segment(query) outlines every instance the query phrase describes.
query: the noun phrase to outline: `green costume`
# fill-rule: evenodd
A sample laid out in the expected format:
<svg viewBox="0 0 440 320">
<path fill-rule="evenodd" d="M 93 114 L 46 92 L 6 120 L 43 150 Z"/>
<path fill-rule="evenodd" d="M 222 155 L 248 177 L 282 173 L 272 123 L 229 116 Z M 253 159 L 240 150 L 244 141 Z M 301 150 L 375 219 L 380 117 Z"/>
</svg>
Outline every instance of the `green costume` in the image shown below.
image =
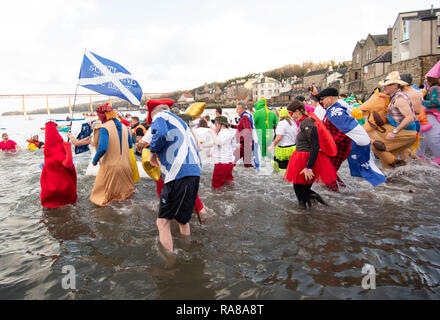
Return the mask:
<svg viewBox="0 0 440 320">
<path fill-rule="evenodd" d="M 267 103 L 265 98 L 262 98 L 254 104 L 255 110 L 256 110 L 253 115 L 255 129 L 256 129 L 259 142 L 261 147 L 262 157 L 266 157 L 267 149 L 273 141 L 274 132 L 273 128 L 277 126 L 279 120 L 275 113 L 267 108 Z"/>
<path fill-rule="evenodd" d="M 356 102 L 356 98 L 353 93 L 350 96 L 344 99 L 344 101 L 351 105 L 353 105 L 354 108 L 356 108 L 360 106 L 360 104 L 357 100 Z M 360 125 L 366 124 L 365 123 L 366 121 L 364 117 L 363 119 L 357 120 Z"/>
</svg>

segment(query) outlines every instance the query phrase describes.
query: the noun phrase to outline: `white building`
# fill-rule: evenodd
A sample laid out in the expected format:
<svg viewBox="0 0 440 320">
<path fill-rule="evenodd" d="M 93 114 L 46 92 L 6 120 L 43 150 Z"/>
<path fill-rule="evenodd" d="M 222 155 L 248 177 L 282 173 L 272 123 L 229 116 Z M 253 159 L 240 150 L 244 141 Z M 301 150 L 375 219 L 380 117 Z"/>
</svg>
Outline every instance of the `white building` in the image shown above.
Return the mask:
<svg viewBox="0 0 440 320">
<path fill-rule="evenodd" d="M 264 97 L 267 100 L 274 96 L 279 96 L 281 92 L 281 83 L 275 79 L 269 77 L 265 77 L 261 75 L 256 80 L 253 85 L 252 96 L 253 94 L 253 100 L 256 101 Z"/>
<path fill-rule="evenodd" d="M 191 94 L 185 93 L 187 94 L 183 94 L 179 97 L 178 102 L 179 103 L 189 103 L 194 102 L 194 98 Z"/>
</svg>

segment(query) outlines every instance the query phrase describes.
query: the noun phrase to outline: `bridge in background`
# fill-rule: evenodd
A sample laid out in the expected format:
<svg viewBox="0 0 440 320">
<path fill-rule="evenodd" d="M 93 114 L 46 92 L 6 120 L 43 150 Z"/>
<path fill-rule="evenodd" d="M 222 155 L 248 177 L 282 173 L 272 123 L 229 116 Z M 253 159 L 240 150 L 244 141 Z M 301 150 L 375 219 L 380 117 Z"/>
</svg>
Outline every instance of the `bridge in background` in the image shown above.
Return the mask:
<svg viewBox="0 0 440 320">
<path fill-rule="evenodd" d="M 27 116 L 26 115 L 26 99 L 30 99 L 39 98 L 46 99 L 46 105 L 47 113 L 50 114 L 49 98 L 64 99 L 68 99 L 69 113 L 72 113 L 72 98 L 76 97 L 81 98 L 85 98 L 89 97 L 90 103 L 90 112 L 93 113 L 93 104 L 92 97 L 100 97 L 106 100 L 108 99 L 110 106 L 112 103 L 112 97 L 96 93 L 68 94 L 60 94 L 54 93 L 56 94 L 0 94 L 0 99 L 22 99 L 23 115 Z M 163 93 L 143 93 L 142 97 L 141 102 L 149 99 L 156 98 L 167 94 Z M 127 106 L 131 103 L 127 102 Z M 113 98 L 114 99 L 120 99 L 118 98 Z"/>
</svg>

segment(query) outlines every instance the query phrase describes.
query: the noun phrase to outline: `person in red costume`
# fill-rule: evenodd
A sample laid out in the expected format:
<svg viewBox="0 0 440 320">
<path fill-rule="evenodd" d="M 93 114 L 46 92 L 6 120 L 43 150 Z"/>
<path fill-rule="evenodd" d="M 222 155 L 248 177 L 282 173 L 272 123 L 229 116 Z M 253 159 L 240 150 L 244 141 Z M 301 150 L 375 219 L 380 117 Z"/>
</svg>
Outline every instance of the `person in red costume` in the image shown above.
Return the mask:
<svg viewBox="0 0 440 320">
<path fill-rule="evenodd" d="M 42 206 L 46 208 L 56 208 L 70 204 L 77 200 L 77 176 L 72 157 L 71 144 L 63 140 L 56 128 L 56 122 L 48 121 L 45 126 L 45 135 L 44 164 L 40 180 L 41 188 L 41 192 L 40 197 Z"/>
</svg>

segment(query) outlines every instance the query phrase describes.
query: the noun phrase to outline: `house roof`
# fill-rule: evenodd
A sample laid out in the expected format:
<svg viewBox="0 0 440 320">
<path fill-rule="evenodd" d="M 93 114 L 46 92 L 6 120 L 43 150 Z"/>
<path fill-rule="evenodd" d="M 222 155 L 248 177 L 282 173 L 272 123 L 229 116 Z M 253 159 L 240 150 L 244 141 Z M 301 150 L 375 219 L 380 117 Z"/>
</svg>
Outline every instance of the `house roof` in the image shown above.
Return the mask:
<svg viewBox="0 0 440 320">
<path fill-rule="evenodd" d="M 318 74 L 323 74 L 327 73 L 328 69 L 326 68 L 327 69 L 323 69 L 312 71 L 310 72 L 305 75 L 304 74 L 304 78 L 309 76 L 320 75 Z"/>
<path fill-rule="evenodd" d="M 388 34 L 382 34 L 378 35 L 370 35 L 373 40 L 377 46 L 385 46 L 389 45 L 388 40 Z"/>
<path fill-rule="evenodd" d="M 242 100 L 247 98 L 247 96 L 237 96 L 230 99 L 234 100 Z"/>
<path fill-rule="evenodd" d="M 333 87 L 334 88 L 340 85 L 340 81 L 337 80 L 332 82 L 329 84 L 329 87 Z"/>
<path fill-rule="evenodd" d="M 394 26 L 395 26 L 397 21 L 401 15 L 410 14 L 415 14 L 408 17 L 403 17 L 401 18 L 406 20 L 406 19 L 410 20 L 415 19 L 423 19 L 421 20 L 428 19 L 436 19 L 436 12 L 440 12 L 440 8 L 432 8 L 433 14 L 431 13 L 431 9 L 414 11 L 404 12 L 399 13 L 395 21 Z"/>
<path fill-rule="evenodd" d="M 254 83 L 264 83 L 269 82 L 267 83 L 271 82 L 274 83 L 279 82 L 279 81 L 273 78 L 269 77 L 264 77 L 259 80 Z"/>
<path fill-rule="evenodd" d="M 440 10 L 440 8 L 433 8 L 433 13 L 431 13 L 431 9 L 423 10 L 408 12 L 401 13 L 399 14 L 416 13 L 416 15 L 409 17 L 402 17 L 405 19 L 421 19 L 429 17 L 435 17 L 437 12 L 439 12 Z"/>
<path fill-rule="evenodd" d="M 392 51 L 387 51 L 385 52 L 379 56 L 372 60 L 363 66 L 367 66 L 376 63 L 382 63 L 391 62 L 392 60 Z"/>
<path fill-rule="evenodd" d="M 190 94 L 184 94 L 182 95 L 186 98 L 192 98 L 194 97 Z"/>
<path fill-rule="evenodd" d="M 303 93 L 307 91 L 306 89 L 292 89 L 286 92 L 281 93 L 280 96 L 291 96 L 296 95 L 300 93 Z"/>
</svg>

